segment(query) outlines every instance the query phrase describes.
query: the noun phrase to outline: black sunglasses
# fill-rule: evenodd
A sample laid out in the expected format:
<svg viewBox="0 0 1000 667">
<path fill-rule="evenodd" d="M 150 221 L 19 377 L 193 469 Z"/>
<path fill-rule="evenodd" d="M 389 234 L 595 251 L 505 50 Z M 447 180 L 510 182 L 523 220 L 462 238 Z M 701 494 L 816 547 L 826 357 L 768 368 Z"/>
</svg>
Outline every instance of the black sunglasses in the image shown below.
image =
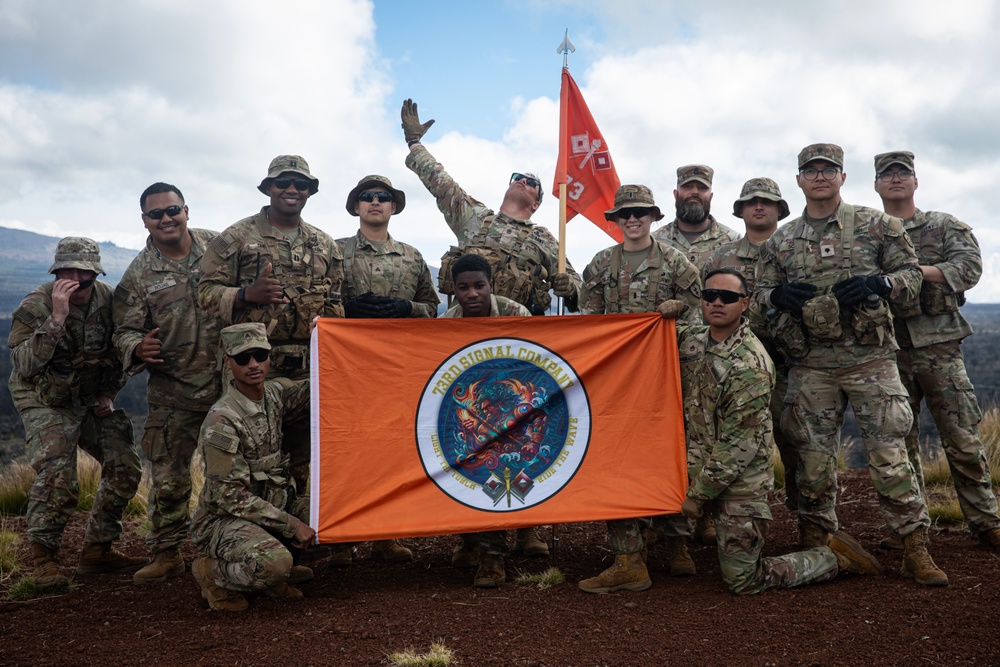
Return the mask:
<svg viewBox="0 0 1000 667">
<path fill-rule="evenodd" d="M 620 210 L 616 215 L 618 220 L 622 221 L 626 221 L 634 215 L 638 219 L 639 219 L 647 215 L 651 215 L 653 209 L 649 208 L 635 207 L 631 207 Z"/>
<path fill-rule="evenodd" d="M 280 190 L 286 190 L 290 185 L 294 185 L 295 189 L 299 191 L 306 191 L 310 189 L 311 185 L 311 181 L 304 178 L 290 178 L 283 177 L 273 179 L 272 183 Z"/>
<path fill-rule="evenodd" d="M 365 202 L 370 202 L 377 200 L 381 203 L 393 202 L 394 200 L 393 194 L 385 191 L 367 191 L 360 193 L 359 200 Z"/>
<path fill-rule="evenodd" d="M 516 172 L 512 174 L 510 181 L 511 184 L 515 182 L 520 180 L 524 180 L 526 184 L 530 187 L 540 187 L 540 182 L 539 180 L 521 173 Z"/>
<path fill-rule="evenodd" d="M 229 355 L 232 360 L 239 366 L 246 366 L 252 358 L 259 363 L 262 363 L 269 358 L 269 350 L 258 348 L 253 349 L 241 352 L 235 355 Z"/>
<path fill-rule="evenodd" d="M 721 299 L 723 304 L 732 304 L 748 296 L 739 292 L 723 289 L 702 289 L 701 299 L 707 303 L 712 303 L 717 299 Z"/>
<path fill-rule="evenodd" d="M 183 211 L 183 206 L 172 205 L 165 208 L 152 209 L 144 214 L 147 217 L 154 220 L 160 220 L 165 215 L 172 217 L 176 216 Z"/>
</svg>

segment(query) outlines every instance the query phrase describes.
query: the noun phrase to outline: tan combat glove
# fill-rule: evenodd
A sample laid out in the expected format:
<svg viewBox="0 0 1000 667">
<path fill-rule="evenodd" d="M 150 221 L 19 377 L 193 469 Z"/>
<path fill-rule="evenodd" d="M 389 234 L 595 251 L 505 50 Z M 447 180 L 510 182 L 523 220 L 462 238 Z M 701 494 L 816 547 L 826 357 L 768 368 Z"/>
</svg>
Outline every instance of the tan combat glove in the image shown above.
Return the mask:
<svg viewBox="0 0 1000 667">
<path fill-rule="evenodd" d="M 577 295 L 576 290 L 568 273 L 556 273 L 551 280 L 552 290 L 556 296 L 564 298 L 570 298 Z"/>
<path fill-rule="evenodd" d="M 404 136 L 407 143 L 418 142 L 435 121 L 432 119 L 421 125 L 418 114 L 417 104 L 410 99 L 405 99 L 401 109 L 401 126 L 404 132 Z"/>
<path fill-rule="evenodd" d="M 678 300 L 667 300 L 658 305 L 658 309 L 664 318 L 669 319 L 675 319 L 681 316 L 688 311 L 689 306 L 683 302 Z"/>
</svg>

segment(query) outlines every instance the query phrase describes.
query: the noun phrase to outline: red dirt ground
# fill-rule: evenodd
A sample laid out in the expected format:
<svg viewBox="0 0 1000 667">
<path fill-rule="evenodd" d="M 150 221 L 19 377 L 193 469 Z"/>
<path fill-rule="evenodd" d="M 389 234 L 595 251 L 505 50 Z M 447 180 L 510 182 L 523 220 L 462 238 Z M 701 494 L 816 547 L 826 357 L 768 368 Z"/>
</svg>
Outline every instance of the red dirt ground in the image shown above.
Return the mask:
<svg viewBox="0 0 1000 667">
<path fill-rule="evenodd" d="M 931 553 L 950 578 L 949 588 L 927 589 L 897 575 L 901 554 L 874 548 L 884 531 L 866 471 L 842 474 L 839 515 L 844 528 L 860 539 L 881 560 L 888 574 L 879 578 L 848 575 L 826 584 L 747 597 L 733 596 L 723 586 L 714 548 L 692 547 L 699 574 L 681 579 L 668 577 L 662 547 L 654 547 L 648 560 L 655 586 L 646 592 L 588 596 L 577 589 L 577 581 L 596 574 L 611 562 L 602 523 L 561 526 L 558 556 L 553 559 L 511 558 L 507 568 L 509 582 L 518 570 L 536 572 L 556 563 L 567 576 L 567 582 L 544 591 L 510 583 L 495 592 L 471 588 L 472 572 L 453 570 L 449 565 L 454 536 L 407 540 L 417 559 L 411 564 L 389 565 L 369 560 L 363 552 L 354 566 L 337 568 L 320 561 L 315 563 L 316 579 L 303 585 L 304 601 L 252 599 L 250 611 L 231 615 L 209 611 L 190 573 L 157 587 L 133 588 L 129 574 L 78 578 L 70 594 L 0 604 L 0 665 L 204 664 L 209 665 L 386 665 L 386 654 L 409 647 L 425 650 L 438 639 L 454 650 L 463 665 L 597 665 L 1000 665 L 1000 636 L 997 629 L 1000 587 L 996 577 L 1000 555 L 979 546 L 965 530 L 935 532 Z M 793 551 L 796 537 L 794 519 L 775 498 L 767 556 Z M 84 517 L 78 515 L 68 529 L 62 556 L 66 575 L 78 559 Z M 122 549 L 133 555 L 144 554 L 143 542 L 129 532 Z M 23 519 L 12 526 L 23 531 Z"/>
</svg>

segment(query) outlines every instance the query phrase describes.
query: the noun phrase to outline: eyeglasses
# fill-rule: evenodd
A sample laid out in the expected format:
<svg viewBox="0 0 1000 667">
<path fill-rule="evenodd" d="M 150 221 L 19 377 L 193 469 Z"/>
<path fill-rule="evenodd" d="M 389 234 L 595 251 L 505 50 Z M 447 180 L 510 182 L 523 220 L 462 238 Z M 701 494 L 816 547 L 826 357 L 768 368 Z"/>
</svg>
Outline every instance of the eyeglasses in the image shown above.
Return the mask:
<svg viewBox="0 0 1000 667">
<path fill-rule="evenodd" d="M 381 191 L 365 191 L 359 194 L 359 200 L 365 202 L 371 202 L 376 200 L 381 203 L 394 202 L 394 197 L 391 192 Z"/>
<path fill-rule="evenodd" d="M 701 294 L 702 300 L 708 303 L 712 303 L 718 299 L 724 304 L 733 304 L 743 298 L 746 298 L 748 295 L 730 290 L 722 289 L 703 289 Z"/>
<path fill-rule="evenodd" d="M 526 184 L 530 187 L 540 187 L 540 182 L 538 179 L 528 176 L 524 174 L 515 172 L 511 175 L 510 183 L 512 184 L 520 180 L 524 180 Z"/>
<path fill-rule="evenodd" d="M 272 184 L 280 190 L 286 190 L 290 185 L 294 185 L 295 189 L 299 191 L 306 191 L 310 189 L 311 185 L 311 181 L 304 178 L 290 178 L 283 177 L 273 179 Z"/>
<path fill-rule="evenodd" d="M 259 363 L 262 363 L 269 358 L 269 350 L 258 348 L 253 349 L 241 352 L 235 355 L 228 355 L 238 366 L 246 366 L 252 358 Z"/>
<path fill-rule="evenodd" d="M 914 173 L 908 169 L 902 168 L 904 169 L 892 170 L 887 170 L 877 175 L 878 180 L 885 182 L 891 182 L 894 178 L 898 178 L 901 181 L 906 181 L 913 177 Z"/>
<path fill-rule="evenodd" d="M 160 209 L 153 209 L 143 214 L 147 217 L 154 220 L 160 220 L 165 214 L 169 217 L 176 216 L 183 211 L 183 206 L 173 205 Z"/>
<path fill-rule="evenodd" d="M 652 209 L 643 207 L 632 207 L 619 210 L 617 214 L 617 219 L 623 222 L 628 220 L 633 216 L 639 219 L 652 213 Z"/>
<path fill-rule="evenodd" d="M 824 180 L 833 180 L 840 171 L 840 169 L 835 167 L 828 167 L 821 170 L 810 168 L 800 170 L 799 173 L 805 180 L 811 181 L 816 180 L 819 175 L 822 174 Z"/>
</svg>

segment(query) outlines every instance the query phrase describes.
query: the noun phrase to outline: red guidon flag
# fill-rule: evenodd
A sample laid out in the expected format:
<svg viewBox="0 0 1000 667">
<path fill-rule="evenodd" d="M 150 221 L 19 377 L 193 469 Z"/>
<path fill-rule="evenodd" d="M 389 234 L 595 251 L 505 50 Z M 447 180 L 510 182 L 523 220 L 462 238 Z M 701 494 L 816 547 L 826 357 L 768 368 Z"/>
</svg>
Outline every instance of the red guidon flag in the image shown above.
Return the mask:
<svg viewBox="0 0 1000 667">
<path fill-rule="evenodd" d="M 624 238 L 616 224 L 605 219 L 604 212 L 613 207 L 615 193 L 620 184 L 607 144 L 601 134 L 577 85 L 567 69 L 563 67 L 560 100 L 560 133 L 559 154 L 553 191 L 553 195 L 559 197 L 559 183 L 567 183 L 567 222 L 578 213 L 584 216 L 620 243 Z"/>
<path fill-rule="evenodd" d="M 371 320 L 320 319 L 312 339 L 312 443 L 311 522 L 323 544 L 456 533 L 679 512 L 686 491 L 687 469 L 675 324 L 654 314 L 567 317 Z"/>
</svg>

